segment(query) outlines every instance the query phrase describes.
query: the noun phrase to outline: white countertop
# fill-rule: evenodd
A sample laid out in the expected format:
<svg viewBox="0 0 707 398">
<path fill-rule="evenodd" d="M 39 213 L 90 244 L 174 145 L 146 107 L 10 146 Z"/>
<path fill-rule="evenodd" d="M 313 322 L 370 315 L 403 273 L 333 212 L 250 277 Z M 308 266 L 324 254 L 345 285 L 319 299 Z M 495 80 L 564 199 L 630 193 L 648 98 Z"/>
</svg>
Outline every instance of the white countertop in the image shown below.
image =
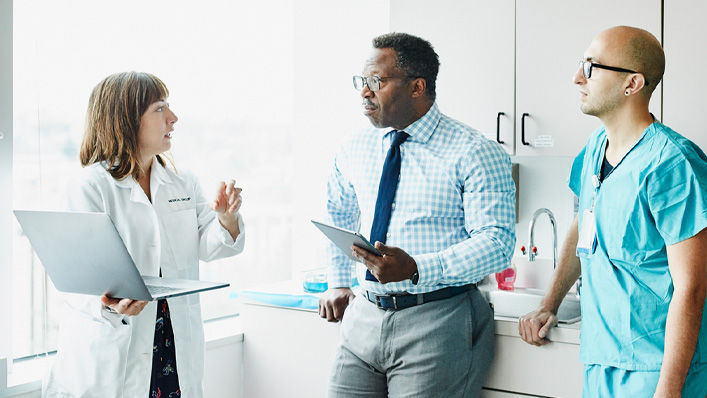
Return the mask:
<svg viewBox="0 0 707 398">
<path fill-rule="evenodd" d="M 322 293 L 308 293 L 303 290 L 301 281 L 295 280 L 289 280 L 266 285 L 263 285 L 253 289 L 246 289 L 249 291 L 267 293 L 301 295 L 306 294 L 319 297 Z M 555 342 L 579 345 L 579 333 L 582 322 L 577 322 L 572 324 L 560 324 L 551 330 L 548 336 L 550 340 Z M 514 318 L 495 316 L 495 334 L 520 338 L 518 332 L 518 320 Z M 241 299 L 244 304 L 281 308 L 289 310 L 317 313 L 317 309 L 312 309 L 285 307 L 278 306 L 247 299 Z M 360 291 L 358 287 L 353 289 L 358 296 Z"/>
</svg>

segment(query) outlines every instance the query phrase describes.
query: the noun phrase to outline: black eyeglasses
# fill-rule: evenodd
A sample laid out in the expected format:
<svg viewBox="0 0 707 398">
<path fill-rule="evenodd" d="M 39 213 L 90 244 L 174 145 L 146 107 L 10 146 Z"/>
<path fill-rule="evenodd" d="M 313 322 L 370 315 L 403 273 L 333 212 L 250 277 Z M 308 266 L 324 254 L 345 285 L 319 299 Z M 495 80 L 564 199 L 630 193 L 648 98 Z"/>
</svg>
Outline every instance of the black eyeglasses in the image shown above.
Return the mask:
<svg viewBox="0 0 707 398">
<path fill-rule="evenodd" d="M 609 70 L 618 72 L 633 73 L 642 73 L 628 69 L 617 67 L 609 66 L 591 62 L 591 61 L 582 60 L 579 62 L 583 72 L 583 74 L 586 79 L 590 79 L 592 72 L 592 68 L 597 68 Z M 649 84 L 647 80 L 645 80 L 645 85 Z"/>
<path fill-rule="evenodd" d="M 371 91 L 375 92 L 380 90 L 380 86 L 381 82 L 389 79 L 393 79 L 397 78 L 404 79 L 411 78 L 412 76 L 385 77 L 383 77 L 372 75 L 374 76 L 353 76 L 353 84 L 355 89 L 359 91 L 362 90 L 365 85 L 367 85 Z"/>
</svg>

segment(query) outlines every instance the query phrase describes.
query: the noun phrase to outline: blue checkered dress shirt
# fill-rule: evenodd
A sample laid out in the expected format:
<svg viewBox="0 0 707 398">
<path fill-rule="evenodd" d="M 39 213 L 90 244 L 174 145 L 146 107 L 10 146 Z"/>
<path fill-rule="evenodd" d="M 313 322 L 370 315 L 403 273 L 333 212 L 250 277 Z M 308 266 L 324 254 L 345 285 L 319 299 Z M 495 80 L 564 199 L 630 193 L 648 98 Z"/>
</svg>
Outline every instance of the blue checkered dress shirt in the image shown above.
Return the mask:
<svg viewBox="0 0 707 398">
<path fill-rule="evenodd" d="M 411 136 L 401 146 L 402 161 L 399 183 L 393 205 L 386 245 L 400 247 L 413 257 L 418 266 L 419 282 L 415 286 L 408 280 L 383 284 L 365 280 L 365 265 L 357 264 L 356 275 L 363 288 L 376 293 L 397 292 L 422 293 L 479 281 L 487 275 L 508 268 L 515 243 L 515 186 L 511 176 L 510 158 L 498 144 L 485 138 L 481 133 L 439 112 L 435 103 L 425 115 L 403 130 Z M 391 142 L 391 129 L 370 129 L 350 137 L 337 154 L 327 185 L 327 211 L 330 223 L 339 227 L 360 232 L 367 237 L 371 229 L 383 163 Z M 334 244 L 327 246 L 328 283 L 330 287 L 351 287 L 351 267 L 355 264 Z"/>
</svg>

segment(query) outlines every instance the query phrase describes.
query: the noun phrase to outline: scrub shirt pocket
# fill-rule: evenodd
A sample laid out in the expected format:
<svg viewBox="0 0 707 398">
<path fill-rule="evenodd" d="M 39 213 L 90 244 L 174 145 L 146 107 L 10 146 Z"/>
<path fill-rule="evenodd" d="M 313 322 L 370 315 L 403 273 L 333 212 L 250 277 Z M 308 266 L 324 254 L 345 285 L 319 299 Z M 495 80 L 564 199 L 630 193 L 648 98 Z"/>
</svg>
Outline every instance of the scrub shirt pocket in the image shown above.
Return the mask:
<svg viewBox="0 0 707 398">
<path fill-rule="evenodd" d="M 655 244 L 655 237 L 647 235 L 647 223 L 645 219 L 637 209 L 635 203 L 627 205 L 610 202 L 611 206 L 602 203 L 604 210 L 599 213 L 598 228 L 599 244 L 604 248 L 609 259 L 615 266 L 619 265 L 630 271 L 643 262 L 646 256 L 647 247 Z"/>
<path fill-rule="evenodd" d="M 171 212 L 165 215 L 164 224 L 166 228 L 166 233 L 170 248 L 174 256 L 174 260 L 178 269 L 181 270 L 192 268 L 198 269 L 198 251 L 199 241 L 198 224 L 196 212 L 196 207 Z"/>
</svg>

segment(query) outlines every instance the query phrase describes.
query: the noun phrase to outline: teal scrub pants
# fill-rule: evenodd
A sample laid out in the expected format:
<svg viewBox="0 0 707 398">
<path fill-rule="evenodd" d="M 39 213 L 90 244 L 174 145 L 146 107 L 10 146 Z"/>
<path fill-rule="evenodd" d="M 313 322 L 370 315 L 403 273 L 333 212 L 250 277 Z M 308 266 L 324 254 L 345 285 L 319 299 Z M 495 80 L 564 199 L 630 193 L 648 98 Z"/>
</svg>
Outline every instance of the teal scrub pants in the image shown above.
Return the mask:
<svg viewBox="0 0 707 398">
<path fill-rule="evenodd" d="M 621 398 L 625 397 L 636 398 L 651 398 L 656 390 L 660 372 L 656 371 L 631 371 L 608 366 L 596 365 L 585 365 L 582 398 Z M 682 393 L 682 398 L 707 398 L 707 364 L 701 364 L 692 366 L 687 376 Z"/>
</svg>

